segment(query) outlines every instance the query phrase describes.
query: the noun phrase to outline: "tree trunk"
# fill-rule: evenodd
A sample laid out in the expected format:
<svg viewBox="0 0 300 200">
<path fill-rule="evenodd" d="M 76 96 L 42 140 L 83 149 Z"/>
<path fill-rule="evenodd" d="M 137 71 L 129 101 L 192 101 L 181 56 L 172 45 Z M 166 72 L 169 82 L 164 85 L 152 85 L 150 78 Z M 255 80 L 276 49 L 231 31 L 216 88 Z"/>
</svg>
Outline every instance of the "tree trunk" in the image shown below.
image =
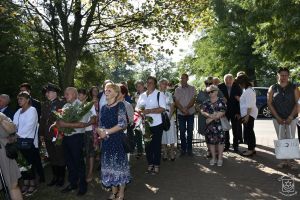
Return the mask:
<svg viewBox="0 0 300 200">
<path fill-rule="evenodd" d="M 74 85 L 74 80 L 76 67 L 79 57 L 80 51 L 77 50 L 79 49 L 73 48 L 66 52 L 66 59 L 64 65 L 63 73 L 62 88 L 64 89 L 68 87 L 73 87 Z"/>
</svg>

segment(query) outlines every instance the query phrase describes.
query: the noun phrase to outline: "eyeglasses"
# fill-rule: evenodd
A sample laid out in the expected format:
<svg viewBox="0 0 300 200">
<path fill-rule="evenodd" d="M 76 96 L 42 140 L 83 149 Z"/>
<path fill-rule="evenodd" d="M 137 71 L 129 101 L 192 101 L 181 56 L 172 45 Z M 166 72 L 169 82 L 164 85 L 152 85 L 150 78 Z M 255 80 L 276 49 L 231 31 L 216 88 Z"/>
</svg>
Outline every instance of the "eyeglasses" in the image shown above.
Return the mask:
<svg viewBox="0 0 300 200">
<path fill-rule="evenodd" d="M 206 93 L 211 94 L 215 92 L 217 90 L 213 90 Z"/>
</svg>

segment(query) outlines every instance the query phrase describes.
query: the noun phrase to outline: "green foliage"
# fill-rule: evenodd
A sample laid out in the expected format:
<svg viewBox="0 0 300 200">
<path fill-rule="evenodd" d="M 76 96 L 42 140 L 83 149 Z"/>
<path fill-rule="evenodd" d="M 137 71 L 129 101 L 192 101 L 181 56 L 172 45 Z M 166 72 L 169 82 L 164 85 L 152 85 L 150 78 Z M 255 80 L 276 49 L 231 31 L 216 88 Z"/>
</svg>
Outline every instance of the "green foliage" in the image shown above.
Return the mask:
<svg viewBox="0 0 300 200">
<path fill-rule="evenodd" d="M 207 75 L 216 76 L 222 78 L 225 74 L 230 73 L 234 75 L 239 71 L 245 71 L 252 80 L 259 81 L 258 85 L 269 84 L 267 78 L 274 73 L 274 64 L 267 59 L 263 54 L 258 53 L 254 47 L 255 38 L 254 35 L 249 32 L 249 26 L 246 20 L 248 16 L 246 10 L 240 5 L 240 1 L 220 0 L 216 0 L 212 2 L 210 9 L 212 8 L 215 21 L 203 30 L 203 35 L 194 44 L 194 54 L 186 57 L 179 65 L 182 70 L 190 71 L 198 77 L 209 76 Z M 264 82 L 260 82 L 260 80 L 264 80 Z"/>
<path fill-rule="evenodd" d="M 16 6 L 9 1 L 3 1 L 0 5 L 0 62 L 1 70 L 0 89 L 1 93 L 5 93 L 11 95 L 12 99 L 18 92 L 18 86 L 23 82 L 28 82 L 32 84 L 34 96 L 41 96 L 41 86 L 49 81 L 53 81 L 56 74 L 52 67 L 51 63 L 48 62 L 47 56 L 48 52 L 43 48 L 43 44 L 37 35 L 30 31 L 30 27 L 25 24 L 30 22 L 23 21 L 24 13 Z"/>
<path fill-rule="evenodd" d="M 123 1 L 99 0 L 90 1 L 78 0 L 71 1 L 65 0 L 30 0 L 26 1 L 15 1 L 26 13 L 27 20 L 33 23 L 32 27 L 33 31 L 39 34 L 43 33 L 48 35 L 53 42 L 48 47 L 55 54 L 48 54 L 50 60 L 55 61 L 55 65 L 60 85 L 64 88 L 74 84 L 74 79 L 79 61 L 85 63 L 81 59 L 84 51 L 88 50 L 95 53 L 109 52 L 112 57 L 122 57 L 123 60 L 129 60 L 130 57 L 128 53 L 137 54 L 149 55 L 153 49 L 150 44 L 154 40 L 161 42 L 168 40 L 175 44 L 181 32 L 184 31 L 191 32 L 195 27 L 195 22 L 209 1 L 205 0 L 196 1 L 192 0 L 181 1 L 173 0 L 157 0 L 137 1 L 121 0 Z M 172 51 L 162 47 L 159 49 L 171 55 Z M 50 41 L 46 37 L 46 41 Z"/>
</svg>

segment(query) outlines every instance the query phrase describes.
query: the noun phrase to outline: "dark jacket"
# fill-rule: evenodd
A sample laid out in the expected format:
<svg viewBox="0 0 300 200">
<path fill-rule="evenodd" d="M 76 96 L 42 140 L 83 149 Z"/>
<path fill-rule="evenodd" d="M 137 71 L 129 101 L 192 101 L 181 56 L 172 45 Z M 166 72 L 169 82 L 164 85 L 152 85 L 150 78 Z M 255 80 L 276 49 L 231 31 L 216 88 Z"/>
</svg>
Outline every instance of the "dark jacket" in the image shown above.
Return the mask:
<svg viewBox="0 0 300 200">
<path fill-rule="evenodd" d="M 3 111 L 3 115 L 4 114 L 12 120 L 13 120 L 14 114 L 15 112 L 11 109 L 8 107 Z"/>
<path fill-rule="evenodd" d="M 57 110 L 62 108 L 65 103 L 65 102 L 57 98 L 51 102 L 49 101 L 45 101 L 47 102 L 43 103 L 41 117 L 39 131 L 40 135 L 45 137 L 45 140 L 51 140 L 52 142 L 53 135 L 51 131 L 49 131 L 50 126 L 56 121 L 56 119 L 53 113 L 53 111 L 57 111 Z"/>
<path fill-rule="evenodd" d="M 233 83 L 230 93 L 230 95 L 229 97 L 228 90 L 228 89 L 224 82 L 218 85 L 218 86 L 220 90 L 223 94 L 227 101 L 227 106 L 226 115 L 227 117 L 231 117 L 237 114 L 240 114 L 240 108 L 239 101 L 235 98 L 236 96 L 240 97 L 242 93 L 242 91 L 240 87 L 235 83 Z"/>
</svg>

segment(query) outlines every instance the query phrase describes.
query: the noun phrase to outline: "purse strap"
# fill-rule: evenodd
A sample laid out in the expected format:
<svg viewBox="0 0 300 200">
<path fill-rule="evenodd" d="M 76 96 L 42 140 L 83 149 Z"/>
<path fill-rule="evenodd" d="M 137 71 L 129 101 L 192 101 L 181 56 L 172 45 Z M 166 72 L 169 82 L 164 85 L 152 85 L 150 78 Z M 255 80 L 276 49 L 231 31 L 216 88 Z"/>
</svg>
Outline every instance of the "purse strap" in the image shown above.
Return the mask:
<svg viewBox="0 0 300 200">
<path fill-rule="evenodd" d="M 160 91 L 159 93 L 158 91 L 157 96 L 158 107 L 160 107 L 159 103 Z"/>
</svg>

